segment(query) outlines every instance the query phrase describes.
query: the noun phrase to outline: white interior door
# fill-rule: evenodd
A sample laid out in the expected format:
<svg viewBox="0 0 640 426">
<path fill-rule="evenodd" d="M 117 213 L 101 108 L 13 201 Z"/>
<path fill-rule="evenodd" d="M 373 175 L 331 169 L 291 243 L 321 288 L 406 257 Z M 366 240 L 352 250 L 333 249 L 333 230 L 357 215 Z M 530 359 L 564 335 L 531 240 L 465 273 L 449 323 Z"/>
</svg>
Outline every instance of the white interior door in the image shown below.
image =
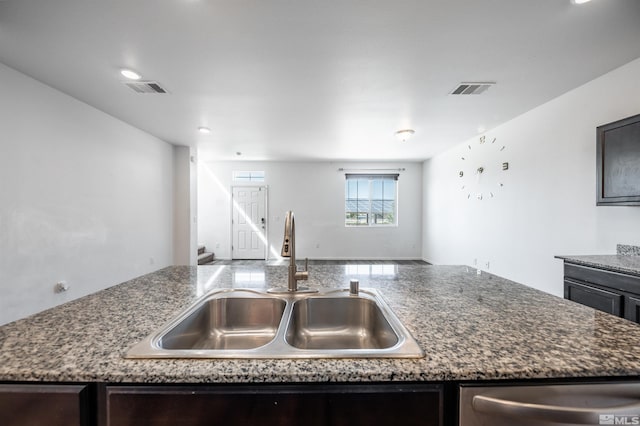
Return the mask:
<svg viewBox="0 0 640 426">
<path fill-rule="evenodd" d="M 253 186 L 249 187 L 232 187 L 232 259 L 266 259 L 267 232 L 266 199 L 266 187 L 262 186 Z"/>
</svg>

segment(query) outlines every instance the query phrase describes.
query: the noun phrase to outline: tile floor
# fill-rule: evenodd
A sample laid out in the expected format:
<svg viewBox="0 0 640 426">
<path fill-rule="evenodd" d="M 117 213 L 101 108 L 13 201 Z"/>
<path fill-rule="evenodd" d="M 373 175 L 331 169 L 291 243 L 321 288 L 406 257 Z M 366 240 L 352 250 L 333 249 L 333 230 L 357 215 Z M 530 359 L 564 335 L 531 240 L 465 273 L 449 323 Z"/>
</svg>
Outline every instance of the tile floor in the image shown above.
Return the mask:
<svg viewBox="0 0 640 426">
<path fill-rule="evenodd" d="M 309 259 L 309 265 L 335 265 L 358 264 L 382 264 L 405 265 L 428 265 L 430 264 L 422 260 L 364 260 L 360 259 L 356 260 L 328 260 L 324 259 L 320 260 Z M 215 260 L 207 265 L 280 265 L 288 263 L 288 259 L 282 260 L 227 260 Z M 297 259 L 298 265 L 304 263 L 304 259 Z"/>
</svg>

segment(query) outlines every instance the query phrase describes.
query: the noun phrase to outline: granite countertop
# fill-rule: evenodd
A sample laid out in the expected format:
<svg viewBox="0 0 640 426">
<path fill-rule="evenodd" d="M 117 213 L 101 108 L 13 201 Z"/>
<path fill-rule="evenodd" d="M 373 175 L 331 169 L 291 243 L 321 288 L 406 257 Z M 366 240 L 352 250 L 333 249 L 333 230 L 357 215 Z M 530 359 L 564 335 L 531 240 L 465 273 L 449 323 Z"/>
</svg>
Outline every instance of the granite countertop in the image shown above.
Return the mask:
<svg viewBox="0 0 640 426">
<path fill-rule="evenodd" d="M 249 359 L 137 360 L 122 358 L 128 348 L 145 337 L 209 290 L 226 287 L 263 289 L 286 282 L 287 266 L 242 267 L 234 266 L 169 267 L 10 324 L 0 327 L 0 381 L 113 382 L 142 383 L 370 382 L 375 381 L 436 381 L 620 376 L 640 375 L 640 327 L 633 323 L 486 273 L 477 276 L 475 269 L 459 266 L 426 266 L 358 265 L 354 266 L 315 266 L 306 285 L 321 288 L 345 288 L 352 277 L 360 278 L 360 287 L 378 289 L 427 354 L 422 359 L 373 359 L 253 360 Z"/>
<path fill-rule="evenodd" d="M 611 255 L 591 255 L 569 256 L 556 256 L 557 258 L 562 259 L 567 263 L 569 263 L 601 269 L 638 276 L 640 276 L 640 255 L 633 255 L 613 254 Z"/>
</svg>

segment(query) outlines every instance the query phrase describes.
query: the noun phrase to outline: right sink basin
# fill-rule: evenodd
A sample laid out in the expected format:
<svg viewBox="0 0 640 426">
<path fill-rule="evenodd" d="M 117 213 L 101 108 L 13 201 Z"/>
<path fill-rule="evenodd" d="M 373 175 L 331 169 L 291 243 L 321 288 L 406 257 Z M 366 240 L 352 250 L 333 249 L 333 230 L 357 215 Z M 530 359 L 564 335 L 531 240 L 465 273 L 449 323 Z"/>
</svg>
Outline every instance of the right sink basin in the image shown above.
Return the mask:
<svg viewBox="0 0 640 426">
<path fill-rule="evenodd" d="M 390 348 L 398 343 L 399 337 L 375 301 L 360 297 L 308 297 L 294 303 L 292 312 L 286 334 L 286 341 L 294 347 L 306 350 L 382 349 Z"/>
</svg>

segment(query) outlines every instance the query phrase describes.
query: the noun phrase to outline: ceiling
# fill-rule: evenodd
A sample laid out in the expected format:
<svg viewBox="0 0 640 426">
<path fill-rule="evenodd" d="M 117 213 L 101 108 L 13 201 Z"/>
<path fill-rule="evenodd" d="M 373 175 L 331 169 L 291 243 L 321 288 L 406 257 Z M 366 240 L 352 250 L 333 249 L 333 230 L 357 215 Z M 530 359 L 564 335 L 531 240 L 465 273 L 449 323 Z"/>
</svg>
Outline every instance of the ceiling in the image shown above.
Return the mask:
<svg viewBox="0 0 640 426">
<path fill-rule="evenodd" d="M 0 62 L 9 66 L 170 143 L 198 147 L 200 159 L 233 160 L 384 160 L 421 161 L 477 134 L 480 127 L 490 129 L 640 56 L 640 0 L 597 0 L 578 6 L 567 0 L 115 0 L 0 0 Z M 122 84 L 121 67 L 133 68 L 148 80 L 158 81 L 169 94 L 139 94 Z M 449 93 L 462 81 L 496 81 L 496 85 L 480 95 L 454 96 Z M 393 134 L 406 127 L 416 130 L 413 138 L 401 144 Z M 211 128 L 211 135 L 198 134 L 199 125 Z"/>
</svg>

